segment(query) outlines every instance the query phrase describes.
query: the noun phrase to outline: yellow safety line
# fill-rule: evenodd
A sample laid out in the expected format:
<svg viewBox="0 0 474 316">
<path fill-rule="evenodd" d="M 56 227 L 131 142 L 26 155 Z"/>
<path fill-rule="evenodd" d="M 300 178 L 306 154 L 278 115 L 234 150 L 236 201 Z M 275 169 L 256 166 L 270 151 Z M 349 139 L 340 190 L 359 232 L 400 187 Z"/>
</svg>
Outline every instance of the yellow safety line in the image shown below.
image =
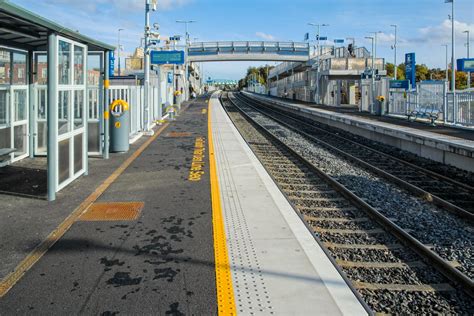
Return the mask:
<svg viewBox="0 0 474 316">
<path fill-rule="evenodd" d="M 0 281 L 0 298 L 4 296 L 45 253 L 65 234 L 72 225 L 107 189 L 126 169 L 163 131 L 170 124 L 165 124 L 151 137 L 144 143 L 128 158 L 92 193 L 53 231 L 49 234 L 45 240 L 43 241 L 18 264 L 14 270 L 3 279 Z"/>
<path fill-rule="evenodd" d="M 209 151 L 210 173 L 212 213 L 215 261 L 217 298 L 218 310 L 218 315 L 236 315 L 236 308 L 234 296 L 234 292 L 228 254 L 224 224 L 221 205 L 219 185 L 218 181 L 212 134 L 210 100 L 208 106 L 208 135 Z"/>
</svg>

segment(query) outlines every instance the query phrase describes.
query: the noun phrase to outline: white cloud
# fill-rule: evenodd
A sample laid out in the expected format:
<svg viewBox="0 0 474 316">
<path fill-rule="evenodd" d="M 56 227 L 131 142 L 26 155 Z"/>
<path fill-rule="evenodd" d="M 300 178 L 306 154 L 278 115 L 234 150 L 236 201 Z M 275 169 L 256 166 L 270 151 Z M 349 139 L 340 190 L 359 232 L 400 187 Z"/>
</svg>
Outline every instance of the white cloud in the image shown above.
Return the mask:
<svg viewBox="0 0 474 316">
<path fill-rule="evenodd" d="M 451 41 L 451 34 L 452 30 L 451 21 L 447 19 L 440 24 L 435 26 L 430 26 L 423 28 L 419 29 L 422 41 L 427 42 L 447 43 Z M 454 21 L 455 30 L 455 34 L 456 40 L 465 40 L 466 35 L 464 31 L 468 30 L 472 33 L 474 33 L 474 24 L 470 24 L 458 21 Z M 415 40 L 420 42 L 420 39 Z"/>
<path fill-rule="evenodd" d="M 272 35 L 261 32 L 256 32 L 256 36 L 265 40 L 273 41 L 277 39 Z"/>
</svg>

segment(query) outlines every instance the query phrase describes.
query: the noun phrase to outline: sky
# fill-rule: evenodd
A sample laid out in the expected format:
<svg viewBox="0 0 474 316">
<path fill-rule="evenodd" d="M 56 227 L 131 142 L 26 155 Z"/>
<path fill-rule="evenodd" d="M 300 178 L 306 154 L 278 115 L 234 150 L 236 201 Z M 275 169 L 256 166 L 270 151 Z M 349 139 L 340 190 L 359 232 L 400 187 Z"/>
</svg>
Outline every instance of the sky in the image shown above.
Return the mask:
<svg viewBox="0 0 474 316">
<path fill-rule="evenodd" d="M 303 41 L 305 32 L 310 32 L 311 38 L 315 38 L 315 28 L 308 25 L 309 22 L 330 24 L 321 30 L 321 36 L 327 36 L 329 40 L 351 37 L 355 38 L 356 46 L 365 46 L 370 50 L 371 42 L 364 37 L 370 36 L 370 32 L 381 31 L 378 35 L 377 57 L 382 57 L 393 64 L 394 54 L 392 47 L 394 39 L 394 28 L 389 25 L 398 24 L 398 46 L 397 63 L 403 62 L 405 53 L 416 52 L 417 63 L 423 63 L 431 67 L 445 67 L 445 48 L 440 45 L 451 43 L 451 22 L 448 17 L 451 13 L 451 5 L 440 0 L 252 0 L 158 0 L 158 11 L 151 13 L 151 22 L 160 24 L 160 34 L 165 37 L 177 34 L 184 35 L 184 25 L 174 22 L 178 20 L 194 20 L 198 22 L 189 25 L 191 41 L 249 40 Z M 119 28 L 125 29 L 121 33 L 121 44 L 125 47 L 122 56 L 132 53 L 140 43 L 144 27 L 144 0 L 9 0 L 12 2 L 72 29 L 94 38 L 117 46 Z M 455 0 L 456 58 L 462 58 L 467 56 L 465 44 L 468 36 L 462 31 L 471 30 L 471 56 L 474 56 L 474 0 Z M 263 62 L 214 62 L 204 64 L 205 76 L 217 79 L 239 79 L 244 77 L 247 67 L 266 64 Z"/>
</svg>

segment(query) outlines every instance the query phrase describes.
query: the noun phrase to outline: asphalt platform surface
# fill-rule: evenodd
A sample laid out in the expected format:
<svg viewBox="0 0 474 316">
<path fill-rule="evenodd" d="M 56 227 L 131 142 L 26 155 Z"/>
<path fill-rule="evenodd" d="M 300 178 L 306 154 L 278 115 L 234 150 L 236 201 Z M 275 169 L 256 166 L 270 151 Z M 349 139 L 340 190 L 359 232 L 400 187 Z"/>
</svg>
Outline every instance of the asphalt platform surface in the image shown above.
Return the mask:
<svg viewBox="0 0 474 316">
<path fill-rule="evenodd" d="M 97 202 L 144 202 L 144 207 L 137 220 L 119 221 L 77 221 L 66 233 L 19 281 L 0 301 L 0 315 L 40 314 L 45 315 L 85 314 L 106 315 L 143 315 L 147 314 L 164 315 L 212 315 L 217 313 L 210 191 L 207 133 L 207 99 L 201 98 L 193 103 L 157 138 L 149 146 L 100 197 Z M 203 175 L 199 181 L 188 181 L 196 140 L 199 136 L 205 139 Z"/>
</svg>

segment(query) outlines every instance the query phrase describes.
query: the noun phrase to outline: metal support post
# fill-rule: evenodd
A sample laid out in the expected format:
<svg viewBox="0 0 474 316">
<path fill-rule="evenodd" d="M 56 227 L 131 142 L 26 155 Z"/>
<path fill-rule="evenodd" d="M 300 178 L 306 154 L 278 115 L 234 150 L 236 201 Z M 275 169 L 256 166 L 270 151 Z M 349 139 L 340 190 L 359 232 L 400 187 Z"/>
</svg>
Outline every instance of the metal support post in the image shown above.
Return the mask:
<svg viewBox="0 0 474 316">
<path fill-rule="evenodd" d="M 470 56 L 470 32 L 471 31 L 467 30 L 463 32 L 467 34 L 467 40 L 466 44 L 467 50 L 467 57 L 469 60 Z M 470 89 L 471 87 L 471 74 L 468 70 L 467 75 L 467 88 Z"/>
<path fill-rule="evenodd" d="M 110 84 L 109 77 L 109 69 L 110 65 L 109 63 L 110 55 L 110 51 L 106 51 L 104 61 L 104 101 L 102 109 L 103 113 L 104 122 L 103 120 L 104 128 L 103 151 L 103 159 L 109 159 L 109 105 L 110 101 L 109 96 L 109 88 Z"/>
<path fill-rule="evenodd" d="M 452 8 L 452 13 L 451 17 L 452 27 L 452 49 L 451 68 L 452 72 L 451 81 L 451 88 L 454 94 L 455 94 L 456 89 L 455 84 L 456 77 L 455 70 L 455 22 L 454 24 L 455 18 L 455 0 L 451 0 Z"/>
<path fill-rule="evenodd" d="M 144 60 L 144 123 L 144 128 L 145 132 L 149 132 L 149 122 L 148 118 L 149 114 L 149 105 L 150 99 L 149 95 L 150 73 L 150 63 L 149 46 L 150 24 L 150 0 L 146 0 L 145 15 L 145 27 Z"/>
<path fill-rule="evenodd" d="M 88 117 L 89 109 L 88 94 L 87 83 L 88 75 L 86 71 L 85 73 L 85 82 L 86 88 L 84 92 L 85 93 L 84 100 L 83 119 L 83 123 L 85 127 L 89 127 L 88 122 L 89 115 Z M 85 128 L 84 131 L 85 146 L 85 149 L 83 153 L 83 157 L 84 161 L 83 160 L 84 168 L 84 174 L 85 176 L 89 175 L 89 170 L 88 157 L 89 159 L 88 150 L 88 143 L 89 139 L 88 132 L 88 128 Z M 88 69 L 87 61 L 88 59 L 88 48 L 86 47 L 84 51 L 84 56 L 83 69 Z"/>
<path fill-rule="evenodd" d="M 29 148 L 29 157 L 32 158 L 34 157 L 34 146 L 35 126 L 37 115 L 36 115 L 34 106 L 35 104 L 35 95 L 34 72 L 33 74 L 34 66 L 33 51 L 28 51 L 28 77 L 27 75 L 28 80 L 29 90 L 28 94 L 29 98 L 28 122 Z"/>
<path fill-rule="evenodd" d="M 58 84 L 57 61 L 58 50 L 57 35 L 53 33 L 48 35 L 48 53 L 47 57 L 48 63 L 48 68 L 47 72 L 48 76 L 47 83 L 48 88 L 47 95 L 48 93 L 47 128 L 47 182 L 48 200 L 52 201 L 56 199 L 57 181 L 58 155 L 57 151 L 58 143 L 57 139 L 58 131 L 57 117 L 58 111 Z"/>
<path fill-rule="evenodd" d="M 397 80 L 397 45 L 397 30 L 398 26 L 396 25 L 390 25 L 395 28 L 395 32 L 394 47 L 393 45 L 394 51 L 394 80 Z"/>
</svg>

